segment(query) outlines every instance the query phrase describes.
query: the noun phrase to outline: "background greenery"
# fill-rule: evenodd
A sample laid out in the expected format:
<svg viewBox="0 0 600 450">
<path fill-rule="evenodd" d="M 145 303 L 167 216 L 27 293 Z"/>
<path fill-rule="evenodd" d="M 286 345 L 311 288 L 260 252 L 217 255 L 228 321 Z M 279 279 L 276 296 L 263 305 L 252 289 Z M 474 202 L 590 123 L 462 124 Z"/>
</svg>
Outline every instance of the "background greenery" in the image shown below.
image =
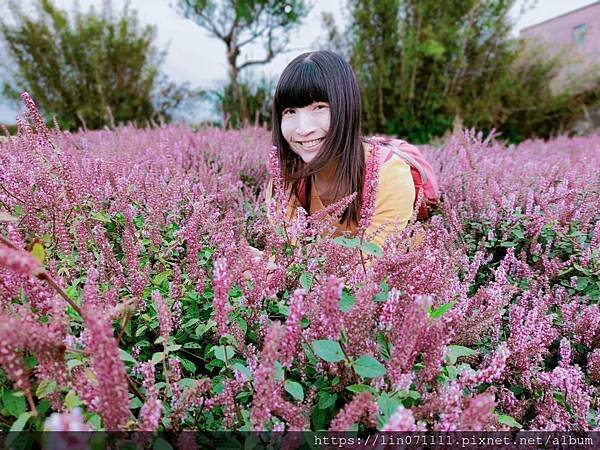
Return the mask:
<svg viewBox="0 0 600 450">
<path fill-rule="evenodd" d="M 363 101 L 365 133 L 396 135 L 416 143 L 429 142 L 456 128 L 464 127 L 487 131 L 496 128 L 501 137 L 515 143 L 531 137 L 545 138 L 571 132 L 585 110 L 600 108 L 600 73 L 595 66 L 564 77 L 565 69 L 578 63 L 573 57 L 524 42 L 511 34 L 513 24 L 508 14 L 515 0 L 450 0 L 444 3 L 431 0 L 347 0 L 348 20 L 339 30 L 330 14 L 322 18 L 327 38 L 311 47 L 331 49 L 344 55 L 351 63 L 359 79 Z M 223 42 L 229 67 L 227 80 L 217 89 L 195 89 L 169 82 L 160 69 L 164 53 L 154 46 L 155 28 L 140 25 L 135 11 L 126 8 L 115 14 L 109 1 L 99 10 L 65 12 L 48 0 L 36 0 L 35 18 L 27 16 L 14 1 L 12 5 L 12 19 L 0 18 L 0 32 L 11 59 L 3 93 L 14 100 L 23 89 L 30 92 L 49 120 L 55 115 L 61 128 L 73 129 L 82 126 L 92 129 L 128 120 L 143 124 L 161 119 L 168 122 L 175 112 L 195 106 L 194 100 L 210 100 L 222 126 L 239 127 L 249 123 L 270 124 L 271 100 L 277 80 L 258 76 L 252 70 L 289 51 L 289 33 L 300 25 L 310 11 L 310 2 L 274 0 L 234 0 L 232 9 L 223 1 L 181 0 L 174 5 L 178 12 L 207 30 L 211 36 Z M 264 58 L 242 58 L 248 44 L 264 44 Z"/>
</svg>

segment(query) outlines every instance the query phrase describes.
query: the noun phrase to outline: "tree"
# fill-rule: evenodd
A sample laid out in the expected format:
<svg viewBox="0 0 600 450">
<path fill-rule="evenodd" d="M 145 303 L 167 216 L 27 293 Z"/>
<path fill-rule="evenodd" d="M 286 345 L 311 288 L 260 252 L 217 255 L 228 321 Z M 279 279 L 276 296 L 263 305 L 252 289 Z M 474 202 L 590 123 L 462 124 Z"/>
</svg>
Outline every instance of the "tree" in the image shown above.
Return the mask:
<svg viewBox="0 0 600 450">
<path fill-rule="evenodd" d="M 393 134 L 400 132 L 417 142 L 426 142 L 433 136 L 441 135 L 452 125 L 455 115 L 460 115 L 460 95 L 464 84 L 491 82 L 496 74 L 497 62 L 505 57 L 510 50 L 510 25 L 506 16 L 513 1 L 507 0 L 450 0 L 441 3 L 434 0 L 350 0 L 352 12 L 354 46 L 351 59 L 364 90 L 366 123 L 372 130 Z"/>
<path fill-rule="evenodd" d="M 93 8 L 85 13 L 76 8 L 71 15 L 55 6 L 51 0 L 35 0 L 36 17 L 28 17 L 17 2 L 8 3 L 12 18 L 0 18 L 0 32 L 12 63 L 7 66 L 3 89 L 5 96 L 17 101 L 21 91 L 28 91 L 47 116 L 55 116 L 62 128 L 71 129 L 82 126 L 94 129 L 115 122 L 133 121 L 142 123 L 161 118 L 169 121 L 172 113 L 190 98 L 191 92 L 187 86 L 179 86 L 169 82 L 158 70 L 165 55 L 153 46 L 156 30 L 150 26 L 140 27 L 136 12 L 125 7 L 118 16 L 114 15 L 110 1 L 104 2 L 100 13 Z"/>
<path fill-rule="evenodd" d="M 284 52 L 289 42 L 289 33 L 300 24 L 301 20 L 307 15 L 309 8 L 306 0 L 179 0 L 179 8 L 185 17 L 192 19 L 199 25 L 225 44 L 227 61 L 229 66 L 229 81 L 232 101 L 239 111 L 239 123 L 254 119 L 250 114 L 248 100 L 239 81 L 240 72 L 249 67 L 269 63 L 276 56 Z M 265 53 L 262 58 L 239 61 L 242 49 L 260 41 L 263 43 Z"/>
<path fill-rule="evenodd" d="M 597 77 L 586 94 L 573 89 L 587 74 L 572 80 L 557 91 L 548 89 L 550 82 L 561 66 L 569 63 L 563 58 L 546 57 L 538 48 L 535 58 L 511 35 L 512 23 L 508 14 L 515 0 L 450 0 L 443 2 L 432 0 L 348 0 L 350 19 L 346 36 L 350 37 L 351 43 L 342 45 L 342 52 L 347 54 L 359 80 L 363 102 L 365 128 L 367 132 L 400 135 L 416 143 L 427 142 L 434 137 L 443 135 L 456 122 L 481 129 L 499 129 L 512 140 L 535 136 L 547 137 L 564 129 L 564 125 L 573 122 L 583 104 L 597 100 Z M 333 28 L 331 20 L 323 20 L 330 37 L 344 35 Z"/>
</svg>

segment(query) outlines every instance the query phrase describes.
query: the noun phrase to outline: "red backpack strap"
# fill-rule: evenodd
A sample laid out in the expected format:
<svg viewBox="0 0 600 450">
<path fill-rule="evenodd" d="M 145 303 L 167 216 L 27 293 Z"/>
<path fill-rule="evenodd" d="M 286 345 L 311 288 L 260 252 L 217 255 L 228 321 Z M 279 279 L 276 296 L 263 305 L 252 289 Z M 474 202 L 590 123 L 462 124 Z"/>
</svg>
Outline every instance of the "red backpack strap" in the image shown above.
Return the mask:
<svg viewBox="0 0 600 450">
<path fill-rule="evenodd" d="M 422 185 L 425 185 L 427 181 L 427 175 L 425 171 L 422 167 L 420 163 L 412 156 L 401 150 L 392 144 L 388 142 L 379 142 L 375 139 L 374 141 L 378 144 L 383 144 L 384 147 L 388 149 L 388 153 L 385 158 L 384 163 L 390 160 L 393 154 L 395 154 L 398 156 L 412 168 L 416 169 L 416 170 L 420 176 Z"/>
<path fill-rule="evenodd" d="M 308 200 L 307 202 L 306 193 L 306 188 L 305 190 L 306 183 L 306 179 L 304 178 L 300 180 L 299 185 L 298 199 L 301 206 L 305 209 L 307 208 Z"/>
</svg>

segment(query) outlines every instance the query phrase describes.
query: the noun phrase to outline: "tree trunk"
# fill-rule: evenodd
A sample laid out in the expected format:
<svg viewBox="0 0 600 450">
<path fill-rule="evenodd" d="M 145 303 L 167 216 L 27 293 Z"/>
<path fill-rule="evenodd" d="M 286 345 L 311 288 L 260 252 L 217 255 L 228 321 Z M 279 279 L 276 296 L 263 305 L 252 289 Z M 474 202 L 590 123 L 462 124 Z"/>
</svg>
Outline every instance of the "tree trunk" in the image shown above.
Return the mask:
<svg viewBox="0 0 600 450">
<path fill-rule="evenodd" d="M 235 44 L 227 45 L 227 59 L 230 67 L 229 71 L 232 94 L 234 103 L 239 108 L 238 121 L 238 126 L 248 120 L 248 115 L 246 103 L 242 97 L 242 95 L 238 81 L 239 70 L 237 64 L 237 58 L 239 54 L 239 48 Z"/>
</svg>

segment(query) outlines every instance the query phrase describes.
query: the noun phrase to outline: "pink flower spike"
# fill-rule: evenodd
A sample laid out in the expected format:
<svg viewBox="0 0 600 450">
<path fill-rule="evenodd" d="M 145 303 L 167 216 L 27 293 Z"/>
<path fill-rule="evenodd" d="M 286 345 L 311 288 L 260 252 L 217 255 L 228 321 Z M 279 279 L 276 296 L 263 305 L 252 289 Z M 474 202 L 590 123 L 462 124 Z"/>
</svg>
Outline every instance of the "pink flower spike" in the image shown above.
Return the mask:
<svg viewBox="0 0 600 450">
<path fill-rule="evenodd" d="M 36 276 L 43 271 L 42 269 L 37 261 L 29 254 L 24 251 L 13 250 L 11 248 L 0 245 L 0 268 L 4 268 L 25 276 Z"/>
<path fill-rule="evenodd" d="M 168 337 L 172 330 L 172 320 L 170 310 L 166 300 L 164 299 L 158 291 L 153 291 L 151 295 L 153 303 L 155 304 L 157 312 L 159 322 L 160 334 L 163 339 L 164 345 L 168 345 Z"/>
<path fill-rule="evenodd" d="M 227 269 L 227 264 L 225 258 L 219 258 L 214 264 L 213 286 L 214 294 L 213 303 L 215 320 L 217 324 L 218 333 L 222 336 L 228 332 L 228 316 L 231 308 L 228 299 L 228 295 L 231 285 L 231 281 Z"/>
</svg>

